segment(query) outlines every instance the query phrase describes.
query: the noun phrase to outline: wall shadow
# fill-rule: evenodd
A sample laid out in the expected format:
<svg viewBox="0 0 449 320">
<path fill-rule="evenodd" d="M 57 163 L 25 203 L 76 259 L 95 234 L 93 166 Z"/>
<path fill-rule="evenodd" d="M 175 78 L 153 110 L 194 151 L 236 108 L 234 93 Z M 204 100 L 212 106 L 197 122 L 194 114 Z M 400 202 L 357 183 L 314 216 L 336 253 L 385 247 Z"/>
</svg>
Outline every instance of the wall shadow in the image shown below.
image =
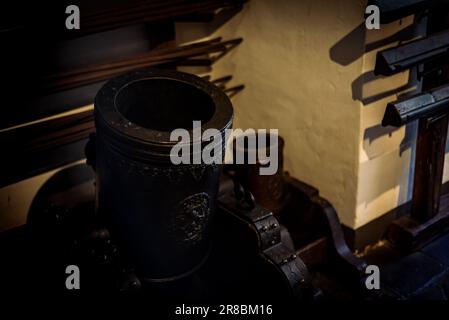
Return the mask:
<svg viewBox="0 0 449 320">
<path fill-rule="evenodd" d="M 377 101 L 411 88 L 415 85 L 413 77 L 409 77 L 408 83 L 398 87 L 372 95 L 373 96 L 364 97 L 363 92 L 363 87 L 371 82 L 384 78 L 384 76 L 376 76 L 373 71 L 369 71 L 362 74 L 353 81 L 351 85 L 352 87 L 352 95 L 353 100 L 359 100 L 363 105 L 367 105 Z"/>
<path fill-rule="evenodd" d="M 329 54 L 331 60 L 343 66 L 347 66 L 358 59 L 364 54 L 380 48 L 394 42 L 411 40 L 416 36 L 416 26 L 413 24 L 397 32 L 390 36 L 368 44 L 365 44 L 365 34 L 366 30 L 365 23 L 363 22 L 341 39 L 333 46 L 331 48 Z"/>
</svg>

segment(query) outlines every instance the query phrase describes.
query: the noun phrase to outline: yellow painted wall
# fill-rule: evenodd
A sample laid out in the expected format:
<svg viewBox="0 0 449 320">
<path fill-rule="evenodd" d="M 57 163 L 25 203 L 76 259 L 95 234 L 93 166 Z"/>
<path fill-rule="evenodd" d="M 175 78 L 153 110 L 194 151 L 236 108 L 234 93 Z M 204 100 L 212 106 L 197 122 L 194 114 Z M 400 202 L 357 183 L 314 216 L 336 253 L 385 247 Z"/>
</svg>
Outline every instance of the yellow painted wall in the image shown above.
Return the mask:
<svg viewBox="0 0 449 320">
<path fill-rule="evenodd" d="M 322 195 L 330 200 L 337 209 L 343 222 L 349 226 L 355 225 L 355 217 L 358 176 L 361 106 L 360 102 L 352 99 L 351 82 L 360 75 L 363 65 L 362 56 L 344 67 L 330 59 L 331 50 L 337 42 L 343 38 L 362 22 L 364 9 L 363 1 L 336 0 L 284 1 L 258 0 L 249 2 L 241 13 L 215 33 L 225 38 L 244 37 L 243 44 L 214 66 L 214 73 L 218 76 L 232 73 L 238 83 L 244 82 L 246 89 L 237 95 L 233 101 L 235 109 L 235 127 L 248 128 L 277 128 L 286 141 L 285 156 L 285 167 L 294 176 L 319 188 Z M 356 44 L 358 50 L 363 50 L 363 33 Z"/>
<path fill-rule="evenodd" d="M 388 78 L 374 77 L 372 73 L 377 51 L 400 43 L 389 38 L 414 23 L 413 16 L 382 26 L 380 30 L 367 30 L 364 23 L 365 0 L 281 1 L 261 0 L 249 2 L 244 11 L 215 33 L 225 38 L 244 37 L 244 44 L 214 66 L 214 73 L 218 76 L 232 73 L 237 81 L 245 83 L 246 89 L 234 99 L 236 127 L 277 128 L 286 140 L 286 167 L 292 175 L 316 187 L 336 207 L 342 223 L 355 229 L 362 226 L 410 199 L 412 187 L 412 171 L 416 133 L 416 124 L 398 129 L 380 127 L 387 102 L 396 100 L 400 94 L 417 87 L 416 79 L 410 79 L 411 88 L 385 94 L 390 90 L 400 88 L 409 82 L 409 71 Z M 413 30 L 412 37 L 422 34 L 422 30 Z M 379 45 L 384 39 L 389 39 L 384 45 Z"/>
<path fill-rule="evenodd" d="M 357 228 L 375 219 L 394 208 L 410 200 L 412 192 L 413 167 L 415 152 L 416 122 L 400 128 L 382 127 L 381 123 L 386 106 L 389 102 L 397 100 L 400 95 L 409 92 L 415 91 L 419 86 L 415 76 L 408 71 L 389 77 L 378 77 L 363 84 L 361 88 L 362 100 L 399 88 L 408 87 L 388 94 L 373 102 L 362 103 L 361 129 L 362 137 L 360 141 L 360 163 L 358 181 L 358 196 L 357 209 L 355 213 L 356 219 L 353 227 Z M 369 49 L 370 45 L 387 38 L 411 26 L 415 29 L 411 36 L 416 37 L 425 32 L 425 28 L 414 22 L 414 17 L 410 16 L 401 20 L 386 25 L 382 25 L 380 30 L 365 30 L 365 53 L 363 61 L 363 70 L 362 74 L 371 75 L 374 70 L 377 52 L 399 44 L 399 41 L 390 42 L 373 50 Z"/>
</svg>

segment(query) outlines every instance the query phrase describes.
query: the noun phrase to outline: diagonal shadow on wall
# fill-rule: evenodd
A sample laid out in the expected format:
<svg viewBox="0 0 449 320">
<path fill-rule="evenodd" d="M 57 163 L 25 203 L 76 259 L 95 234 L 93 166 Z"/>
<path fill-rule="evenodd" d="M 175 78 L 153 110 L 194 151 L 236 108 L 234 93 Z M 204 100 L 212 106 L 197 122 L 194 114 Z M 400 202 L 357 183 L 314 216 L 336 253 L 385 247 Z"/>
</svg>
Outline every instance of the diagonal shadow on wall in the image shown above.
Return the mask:
<svg viewBox="0 0 449 320">
<path fill-rule="evenodd" d="M 397 41 L 405 41 L 413 39 L 416 34 L 416 25 L 411 25 L 385 38 L 365 45 L 365 34 L 366 30 L 365 23 L 362 23 L 341 39 L 333 46 L 331 48 L 329 53 L 331 60 L 343 66 L 346 66 L 352 63 L 361 57 L 365 53 L 375 50 Z"/>
</svg>

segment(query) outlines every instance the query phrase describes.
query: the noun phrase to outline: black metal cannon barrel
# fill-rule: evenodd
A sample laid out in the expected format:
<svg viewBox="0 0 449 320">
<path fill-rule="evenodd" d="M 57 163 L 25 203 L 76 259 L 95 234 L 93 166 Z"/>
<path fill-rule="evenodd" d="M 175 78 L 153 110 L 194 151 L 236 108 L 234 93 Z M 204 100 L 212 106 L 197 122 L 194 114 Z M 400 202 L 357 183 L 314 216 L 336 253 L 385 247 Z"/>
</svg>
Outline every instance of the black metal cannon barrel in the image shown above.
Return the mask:
<svg viewBox="0 0 449 320">
<path fill-rule="evenodd" d="M 198 143 L 204 148 L 205 143 L 192 140 L 192 121 L 202 121 L 201 130 L 218 129 L 224 137 L 224 131 L 232 125 L 233 110 L 229 98 L 214 85 L 193 75 L 167 70 L 145 70 L 114 78 L 105 84 L 95 97 L 96 151 L 95 165 L 97 178 L 96 206 L 99 216 L 104 220 L 114 239 L 118 241 L 121 248 L 141 279 L 158 282 L 174 280 L 189 274 L 198 268 L 206 258 L 210 248 L 210 234 L 219 184 L 220 164 L 173 164 L 170 158 L 170 152 L 177 141 L 170 141 L 171 131 L 179 128 L 189 130 L 191 139 L 189 144 Z M 222 143 L 223 151 L 225 143 L 224 139 L 215 143 Z"/>
</svg>

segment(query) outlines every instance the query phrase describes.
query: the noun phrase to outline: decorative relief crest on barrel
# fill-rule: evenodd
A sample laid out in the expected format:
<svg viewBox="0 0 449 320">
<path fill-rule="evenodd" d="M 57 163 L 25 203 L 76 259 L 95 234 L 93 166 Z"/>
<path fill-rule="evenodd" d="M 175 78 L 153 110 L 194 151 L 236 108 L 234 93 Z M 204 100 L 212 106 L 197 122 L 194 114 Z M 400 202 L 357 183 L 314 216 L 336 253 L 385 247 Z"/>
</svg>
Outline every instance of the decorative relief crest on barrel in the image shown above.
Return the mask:
<svg viewBox="0 0 449 320">
<path fill-rule="evenodd" d="M 175 220 L 173 224 L 174 234 L 176 241 L 185 245 L 192 245 L 202 240 L 203 233 L 208 223 L 210 212 L 210 196 L 206 193 L 198 193 L 187 197 L 177 204 L 176 209 Z"/>
</svg>

